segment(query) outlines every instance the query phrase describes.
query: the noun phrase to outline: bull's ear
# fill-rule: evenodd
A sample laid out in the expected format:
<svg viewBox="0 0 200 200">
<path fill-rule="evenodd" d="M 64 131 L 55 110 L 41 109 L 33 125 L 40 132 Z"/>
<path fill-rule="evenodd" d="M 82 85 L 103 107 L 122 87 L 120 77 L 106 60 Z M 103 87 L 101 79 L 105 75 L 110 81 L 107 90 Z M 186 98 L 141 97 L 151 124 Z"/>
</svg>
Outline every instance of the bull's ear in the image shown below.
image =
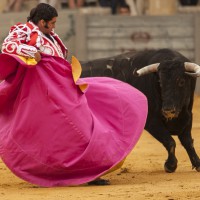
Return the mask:
<svg viewBox="0 0 200 200">
<path fill-rule="evenodd" d="M 138 69 L 136 67 L 133 71 L 133 75 L 135 76 L 139 76 L 139 74 L 137 72 Z"/>
</svg>

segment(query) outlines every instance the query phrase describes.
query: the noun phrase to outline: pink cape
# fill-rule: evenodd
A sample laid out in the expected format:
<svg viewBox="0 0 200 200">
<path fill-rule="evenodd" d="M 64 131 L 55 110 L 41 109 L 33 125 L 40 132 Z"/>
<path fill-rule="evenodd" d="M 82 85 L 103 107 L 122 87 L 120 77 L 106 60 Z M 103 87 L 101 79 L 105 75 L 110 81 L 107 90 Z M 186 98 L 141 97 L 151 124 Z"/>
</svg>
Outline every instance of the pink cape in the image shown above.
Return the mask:
<svg viewBox="0 0 200 200">
<path fill-rule="evenodd" d="M 107 172 L 121 161 L 131 152 L 138 140 L 143 130 L 145 124 L 147 113 L 147 101 L 145 96 L 139 91 L 127 84 L 110 78 L 101 77 L 79 79 L 80 82 L 88 83 L 88 87 L 83 93 L 73 79 L 71 64 L 62 58 L 42 55 L 42 59 L 37 65 L 33 66 L 27 65 L 15 55 L 0 54 L 0 79 L 3 80 L 0 84 L 0 154 L 2 159 L 12 172 L 21 178 L 31 183 L 46 187 L 82 184 L 93 180 Z"/>
</svg>

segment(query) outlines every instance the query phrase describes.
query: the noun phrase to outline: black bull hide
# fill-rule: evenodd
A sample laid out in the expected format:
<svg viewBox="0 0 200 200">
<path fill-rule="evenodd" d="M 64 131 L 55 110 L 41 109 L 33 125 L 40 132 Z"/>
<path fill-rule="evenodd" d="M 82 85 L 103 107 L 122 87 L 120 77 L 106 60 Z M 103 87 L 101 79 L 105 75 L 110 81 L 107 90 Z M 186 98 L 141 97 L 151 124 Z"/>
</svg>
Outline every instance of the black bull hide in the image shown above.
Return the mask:
<svg viewBox="0 0 200 200">
<path fill-rule="evenodd" d="M 148 116 L 145 128 L 150 134 L 164 145 L 168 153 L 168 157 L 164 165 L 165 171 L 168 172 L 174 172 L 177 167 L 177 159 L 175 155 L 175 151 L 176 143 L 172 136 L 173 135 L 177 135 L 182 145 L 183 145 L 187 152 L 193 167 L 198 171 L 200 171 L 200 160 L 194 148 L 191 134 L 192 122 L 192 112 L 194 89 L 195 91 L 196 78 L 190 76 L 185 73 L 184 62 L 189 62 L 189 60 L 177 52 L 167 49 L 163 49 L 159 50 L 149 50 L 137 53 L 131 52 L 112 57 L 93 60 L 81 63 L 83 69 L 82 73 L 82 77 L 86 77 L 105 76 L 114 78 L 125 82 L 133 86 L 145 94 L 148 100 Z M 134 71 L 148 65 L 154 63 L 160 63 L 157 72 L 148 74 L 140 77 L 133 76 Z M 170 116 L 168 119 L 166 113 L 170 112 Z"/>
</svg>

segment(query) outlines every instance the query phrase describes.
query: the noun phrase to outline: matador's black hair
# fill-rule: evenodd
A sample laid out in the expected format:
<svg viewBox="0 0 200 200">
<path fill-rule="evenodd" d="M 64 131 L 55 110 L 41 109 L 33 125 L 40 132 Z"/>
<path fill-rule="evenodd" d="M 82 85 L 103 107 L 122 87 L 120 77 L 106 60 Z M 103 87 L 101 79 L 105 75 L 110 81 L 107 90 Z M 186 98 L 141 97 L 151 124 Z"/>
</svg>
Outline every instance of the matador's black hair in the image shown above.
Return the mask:
<svg viewBox="0 0 200 200">
<path fill-rule="evenodd" d="M 37 24 L 40 20 L 44 19 L 43 20 L 47 22 L 51 20 L 53 20 L 51 19 L 58 16 L 57 10 L 55 8 L 48 4 L 42 3 L 41 3 L 39 4 L 34 8 L 30 11 L 30 15 L 27 17 L 27 21 L 31 21 L 35 24 Z"/>
</svg>

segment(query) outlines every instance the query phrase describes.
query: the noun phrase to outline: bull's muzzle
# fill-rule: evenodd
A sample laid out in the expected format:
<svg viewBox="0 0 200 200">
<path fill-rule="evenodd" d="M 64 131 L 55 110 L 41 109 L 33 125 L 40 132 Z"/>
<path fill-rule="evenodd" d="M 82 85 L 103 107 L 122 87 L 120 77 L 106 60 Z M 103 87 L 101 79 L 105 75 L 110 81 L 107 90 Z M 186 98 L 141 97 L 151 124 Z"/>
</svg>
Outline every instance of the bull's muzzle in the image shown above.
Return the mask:
<svg viewBox="0 0 200 200">
<path fill-rule="evenodd" d="M 179 114 L 179 112 L 174 109 L 162 109 L 162 113 L 164 117 L 168 120 L 172 120 L 173 118 L 177 118 Z"/>
</svg>

